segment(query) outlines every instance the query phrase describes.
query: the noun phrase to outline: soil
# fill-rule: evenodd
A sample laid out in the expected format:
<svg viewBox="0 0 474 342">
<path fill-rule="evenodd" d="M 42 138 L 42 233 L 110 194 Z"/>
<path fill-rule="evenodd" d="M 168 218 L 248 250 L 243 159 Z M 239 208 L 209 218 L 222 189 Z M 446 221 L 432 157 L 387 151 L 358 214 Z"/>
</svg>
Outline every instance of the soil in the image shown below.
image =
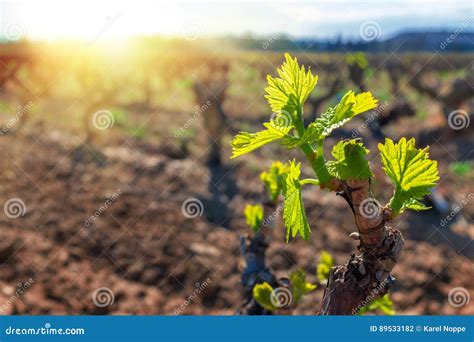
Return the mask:
<svg viewBox="0 0 474 342">
<path fill-rule="evenodd" d="M 228 161 L 228 148 L 223 152 L 226 166 L 210 168 L 203 163 L 206 147 L 198 146 L 188 153 L 173 140 L 159 142 L 117 137 L 92 145 L 56 129 L 32 128 L 0 136 L 1 169 L 0 198 L 2 204 L 14 197 L 25 202 L 26 211 L 23 216 L 11 218 L 2 212 L 0 216 L 0 301 L 3 314 L 156 314 L 233 315 L 242 303 L 241 275 L 242 265 L 239 248 L 239 238 L 248 231 L 242 214 L 245 204 L 263 200 L 263 191 L 258 175 L 276 158 L 284 159 L 287 155 L 270 146 L 238 161 Z M 435 211 L 405 214 L 392 223 L 405 235 L 406 243 L 401 260 L 393 271 L 396 281 L 391 293 L 397 313 L 438 315 L 453 314 L 474 315 L 474 301 L 458 308 L 448 303 L 448 293 L 454 288 L 463 286 L 474 298 L 473 235 L 474 201 L 468 201 L 449 225 L 441 226 L 442 216 Z M 343 199 L 309 186 L 304 192 L 304 200 L 312 230 L 310 243 L 297 239 L 288 244 L 284 243 L 282 227 L 276 232 L 267 252 L 268 262 L 277 276 L 284 277 L 299 266 L 307 270 L 309 281 L 316 282 L 315 269 L 321 251 L 326 250 L 332 254 L 337 264 L 344 263 L 351 252 L 356 252 L 356 242 L 348 236 L 355 229 L 350 211 Z M 440 190 L 453 201 L 458 203 L 474 192 L 474 182 L 451 173 L 447 166 L 459 145 L 473 144 L 467 137 L 432 144 L 432 156 L 440 160 L 441 178 Z M 320 284 L 316 291 L 303 298 L 295 314 L 317 314 L 324 287 Z M 391 188 L 374 160 L 378 181 L 374 182 L 375 194 L 384 202 L 390 197 Z M 94 291 L 105 286 L 113 293 L 113 303 L 102 307 L 94 304 Z M 199 200 L 203 208 L 194 219 L 183 215 L 182 203 L 193 198 Z M 398 124 L 397 131 L 414 130 L 412 120 Z M 11 298 L 28 281 L 30 286 L 17 298 Z M 473 158 L 468 154 L 454 159 Z"/>
</svg>

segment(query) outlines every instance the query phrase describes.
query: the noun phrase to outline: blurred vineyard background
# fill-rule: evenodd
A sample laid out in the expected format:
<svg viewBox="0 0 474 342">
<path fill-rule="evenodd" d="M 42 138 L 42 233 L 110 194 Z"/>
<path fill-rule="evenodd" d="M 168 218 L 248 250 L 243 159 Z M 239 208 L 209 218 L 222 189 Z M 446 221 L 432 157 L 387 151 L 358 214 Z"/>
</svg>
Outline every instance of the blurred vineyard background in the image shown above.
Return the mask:
<svg viewBox="0 0 474 342">
<path fill-rule="evenodd" d="M 272 115 L 263 96 L 267 74 L 274 74 L 283 59 L 283 51 L 289 51 L 319 76 L 318 84 L 304 112 L 309 123 L 350 89 L 371 91 L 380 103 L 378 110 L 365 114 L 338 131 L 333 141 L 360 135 L 373 152 L 382 138 L 416 137 L 418 146 L 431 145 L 431 157 L 439 161 L 441 184 L 427 201 L 434 209 L 421 213 L 408 213 L 393 223 L 406 237 L 406 247 L 394 273 L 397 279 L 391 293 L 398 314 L 474 314 L 473 303 L 459 306 L 448 305 L 448 293 L 459 286 L 474 296 L 473 239 L 474 195 L 473 140 L 474 86 L 473 39 L 458 49 L 467 51 L 409 51 L 402 38 L 394 45 L 336 44 L 317 49 L 282 37 L 233 39 L 214 39 L 190 36 L 183 38 L 137 38 L 119 42 L 38 42 L 22 40 L 0 44 L 0 136 L 1 166 L 0 199 L 5 212 L 0 215 L 0 302 L 3 314 L 174 314 L 178 308 L 181 314 L 234 314 L 242 302 L 240 236 L 248 232 L 243 213 L 246 204 L 264 201 L 265 192 L 258 176 L 276 160 L 287 160 L 289 153 L 273 145 L 231 162 L 229 139 L 240 130 L 255 132 Z M 306 209 L 313 232 L 310 243 L 296 240 L 287 245 L 282 237 L 271 242 L 267 255 L 269 266 L 281 277 L 302 266 L 311 280 L 315 279 L 316 263 L 324 249 L 333 255 L 336 263 L 344 263 L 357 244 L 348 235 L 354 230 L 353 219 L 343 199 L 311 188 L 304 191 Z M 376 178 L 374 186 L 378 198 L 389 200 L 393 188 L 383 175 L 377 153 L 371 152 L 371 162 Z M 305 298 L 295 313 L 315 315 L 321 303 L 322 286 Z M 93 302 L 93 293 L 103 287 L 113 292 L 113 302 L 105 306 Z M 183 203 L 191 199 L 198 201 L 197 215 L 184 212 Z M 11 199 L 16 200 L 18 213 L 6 205 Z M 204 283 L 204 290 L 190 301 L 189 297 Z M 439 46 L 438 35 L 425 35 Z M 305 174 L 310 174 L 309 165 L 304 165 Z M 18 288 L 25 288 L 17 299 Z"/>
</svg>

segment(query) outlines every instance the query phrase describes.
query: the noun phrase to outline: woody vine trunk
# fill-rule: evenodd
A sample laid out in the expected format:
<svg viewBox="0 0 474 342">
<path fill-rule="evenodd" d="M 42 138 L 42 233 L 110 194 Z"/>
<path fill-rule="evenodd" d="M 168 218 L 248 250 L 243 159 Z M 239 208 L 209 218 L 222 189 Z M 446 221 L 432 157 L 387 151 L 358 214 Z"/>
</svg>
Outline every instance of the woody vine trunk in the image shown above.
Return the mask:
<svg viewBox="0 0 474 342">
<path fill-rule="evenodd" d="M 401 232 L 386 225 L 391 220 L 391 212 L 385 208 L 381 208 L 377 201 L 372 198 L 370 188 L 370 179 L 363 180 L 339 181 L 334 188 L 348 203 L 353 213 L 358 233 L 351 235 L 359 241 L 358 249 L 361 255 L 352 254 L 345 265 L 335 267 L 331 270 L 327 286 L 324 292 L 320 315 L 348 315 L 355 314 L 361 308 L 373 300 L 385 294 L 392 284 L 394 279 L 390 273 L 399 259 L 404 243 Z"/>
</svg>

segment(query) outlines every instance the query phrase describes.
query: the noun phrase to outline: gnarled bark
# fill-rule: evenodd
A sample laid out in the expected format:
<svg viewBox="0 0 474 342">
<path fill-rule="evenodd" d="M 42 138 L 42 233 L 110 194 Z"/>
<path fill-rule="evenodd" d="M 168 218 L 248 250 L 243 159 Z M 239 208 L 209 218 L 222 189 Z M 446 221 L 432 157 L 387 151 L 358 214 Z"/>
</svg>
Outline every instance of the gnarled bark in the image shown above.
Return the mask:
<svg viewBox="0 0 474 342">
<path fill-rule="evenodd" d="M 474 89 L 471 85 L 474 79 L 473 77 L 463 78 L 458 78 L 451 83 L 447 89 L 438 90 L 439 86 L 434 86 L 427 83 L 423 78 L 424 73 L 420 70 L 414 70 L 413 75 L 409 81 L 410 85 L 421 93 L 426 95 L 435 101 L 439 101 L 443 107 L 443 111 L 446 116 L 452 111 L 460 108 L 465 101 L 474 96 Z"/>
<path fill-rule="evenodd" d="M 242 274 L 242 281 L 244 296 L 244 303 L 238 311 L 238 315 L 268 315 L 272 314 L 271 311 L 267 310 L 258 304 L 258 303 L 253 297 L 253 288 L 257 285 L 265 282 L 269 283 L 273 287 L 277 287 L 277 281 L 270 269 L 266 266 L 265 257 L 265 253 L 268 246 L 268 239 L 260 229 L 251 239 L 249 236 L 241 237 L 241 253 L 245 261 L 245 268 Z"/>
<path fill-rule="evenodd" d="M 394 280 L 390 273 L 400 257 L 404 242 L 402 235 L 398 230 L 386 226 L 392 215 L 388 209 L 380 207 L 379 203 L 371 196 L 369 179 L 340 182 L 336 187 L 338 194 L 345 198 L 353 212 L 356 225 L 359 233 L 353 235 L 360 241 L 358 248 L 361 253 L 360 255 L 352 254 L 347 263 L 342 266 L 336 266 L 331 270 L 327 286 L 324 292 L 320 315 L 348 315 L 355 314 L 359 309 L 387 292 Z"/>
<path fill-rule="evenodd" d="M 349 77 L 354 84 L 359 87 L 360 91 L 363 92 L 367 91 L 367 88 L 365 84 L 364 77 L 364 69 L 360 67 L 357 63 L 356 63 L 348 65 L 349 75 Z"/>
<path fill-rule="evenodd" d="M 280 287 L 290 287 L 289 278 L 277 279 L 270 268 L 266 265 L 266 258 L 265 254 L 270 242 L 270 237 L 274 235 L 275 229 L 278 225 L 276 212 L 279 210 L 275 202 L 264 202 L 265 221 L 259 230 L 252 237 L 246 236 L 241 237 L 240 251 L 244 259 L 245 265 L 242 274 L 241 280 L 243 288 L 243 296 L 244 302 L 237 312 L 240 315 L 272 315 L 273 312 L 262 307 L 253 297 L 253 290 L 256 285 L 266 282 L 270 284 L 274 289 Z M 288 314 L 290 308 L 285 307 L 278 310 L 277 314 Z"/>
</svg>

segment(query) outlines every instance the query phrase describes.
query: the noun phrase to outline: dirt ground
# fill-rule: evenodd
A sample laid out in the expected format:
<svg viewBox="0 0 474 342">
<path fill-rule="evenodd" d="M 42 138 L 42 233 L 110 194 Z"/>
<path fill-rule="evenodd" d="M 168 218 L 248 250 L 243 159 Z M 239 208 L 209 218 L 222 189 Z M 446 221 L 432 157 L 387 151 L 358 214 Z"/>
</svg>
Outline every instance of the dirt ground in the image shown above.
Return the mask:
<svg viewBox="0 0 474 342">
<path fill-rule="evenodd" d="M 258 175 L 277 157 L 284 158 L 284 154 L 275 155 L 277 148 L 270 147 L 237 161 L 225 161 L 225 166 L 210 169 L 203 163 L 206 147 L 189 154 L 172 140 L 153 142 L 131 138 L 115 138 L 93 145 L 82 144 L 81 140 L 60 130 L 31 127 L 16 133 L 0 136 L 1 168 L 0 197 L 2 205 L 11 198 L 21 198 L 26 208 L 24 215 L 14 218 L 0 214 L 0 301 L 2 314 L 160 314 L 233 315 L 242 301 L 240 280 L 242 265 L 239 249 L 239 237 L 248 231 L 242 213 L 246 202 L 255 203 L 262 199 L 263 191 Z M 474 297 L 473 232 L 474 201 L 468 200 L 451 225 L 441 225 L 443 217 L 434 210 L 420 214 L 405 214 L 393 223 L 405 236 L 406 242 L 401 261 L 394 270 L 396 281 L 391 293 L 398 314 L 474 314 L 474 299 L 458 309 L 448 303 L 448 293 L 454 288 L 463 286 Z M 350 211 L 343 199 L 310 186 L 303 194 L 312 232 L 310 243 L 295 239 L 290 244 L 283 243 L 283 232 L 276 232 L 267 254 L 270 266 L 278 276 L 287 276 L 291 270 L 302 267 L 308 272 L 309 280 L 315 282 L 315 267 L 322 249 L 330 252 L 338 264 L 345 262 L 357 244 L 348 236 L 355 229 Z M 473 179 L 460 178 L 447 168 L 449 161 L 472 159 L 472 140 L 465 136 L 458 139 L 448 139 L 432 144 L 432 156 L 440 161 L 440 190 L 456 203 L 461 203 L 474 189 Z M 317 313 L 324 288 L 319 286 L 317 290 L 304 298 L 295 313 L 307 315 Z M 203 205 L 202 215 L 191 219 L 183 215 L 182 203 L 196 197 Z M 380 200 L 388 200 L 392 188 L 379 172 L 374 188 Z M 94 305 L 94 292 L 101 288 L 109 288 L 114 300 L 109 306 Z M 413 128 L 412 122 L 402 122 L 394 129 L 407 135 Z M 85 221 L 106 206 L 96 219 Z M 16 298 L 17 288 L 24 288 L 29 286 Z M 374 158 L 375 173 L 380 169 Z"/>
</svg>

